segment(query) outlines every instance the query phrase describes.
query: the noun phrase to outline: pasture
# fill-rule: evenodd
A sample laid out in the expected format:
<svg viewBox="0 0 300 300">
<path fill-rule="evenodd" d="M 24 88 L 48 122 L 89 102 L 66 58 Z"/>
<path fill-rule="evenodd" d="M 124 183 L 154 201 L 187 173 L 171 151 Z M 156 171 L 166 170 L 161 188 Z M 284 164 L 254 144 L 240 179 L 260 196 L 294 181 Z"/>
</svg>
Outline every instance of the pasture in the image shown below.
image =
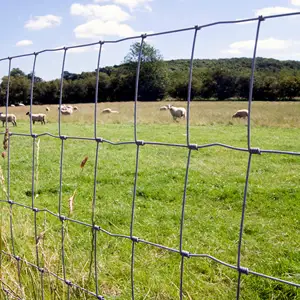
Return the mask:
<svg viewBox="0 0 300 300">
<path fill-rule="evenodd" d="M 271 154 L 253 155 L 243 238 L 241 265 L 255 271 L 300 284 L 300 174 L 300 156 Z M 236 266 L 240 222 L 248 154 L 219 147 L 209 147 L 192 152 L 189 171 L 183 238 L 183 249 L 192 253 L 208 254 Z M 144 145 L 140 150 L 134 230 L 134 236 L 159 244 L 178 249 L 181 208 L 188 150 L 184 148 Z M 129 235 L 135 166 L 136 145 L 112 145 L 101 142 L 99 152 L 95 217 L 97 225 L 112 233 Z M 96 142 L 68 139 L 64 140 L 64 150 L 62 188 L 62 214 L 76 220 L 91 223 Z M 253 147 L 300 152 L 300 102 L 254 102 L 252 113 L 252 133 L 251 142 Z M 137 242 L 135 249 L 135 299 L 178 299 L 181 255 Z M 238 147 L 247 147 L 247 121 L 230 118 L 235 111 L 247 107 L 247 102 L 191 102 L 190 132 L 191 142 L 199 145 L 218 142 Z M 131 299 L 130 277 L 131 241 L 99 232 L 97 236 L 97 250 L 99 293 L 107 299 Z M 183 285 L 185 299 L 234 299 L 236 291 L 237 272 L 206 258 L 186 258 Z M 61 139 L 41 135 L 36 146 L 35 177 L 35 206 L 40 209 L 46 208 L 58 214 Z M 65 254 L 66 278 L 81 286 L 94 291 L 93 270 L 91 263 L 92 234 L 90 228 L 65 221 Z M 186 144 L 186 121 L 173 122 L 169 111 L 158 111 L 165 102 L 147 103 L 139 102 L 137 110 L 138 140 Z M 12 135 L 10 141 L 10 199 L 30 207 L 32 199 L 32 138 Z M 117 103 L 98 103 L 97 126 L 97 136 L 114 142 L 133 141 L 133 102 Z M 62 277 L 61 248 L 61 222 L 54 216 L 40 211 L 37 215 L 37 234 L 40 238 L 38 245 L 39 255 L 42 266 Z M 34 212 L 13 204 L 12 212 L 15 253 L 30 262 L 36 263 L 36 251 L 34 235 Z M 297 288 L 252 275 L 242 275 L 241 299 L 300 299 L 300 292 Z M 21 276 L 22 288 L 18 287 L 16 261 L 2 254 L 1 275 L 3 280 L 17 295 L 32 299 L 40 299 L 40 274 L 28 265 L 21 263 Z M 69 116 L 61 116 L 63 136 L 94 137 L 93 112 L 94 104 L 81 104 L 78 111 Z M 10 209 L 9 204 L 1 202 L 1 250 L 12 254 L 9 223 Z M 44 299 L 67 299 L 66 286 L 54 277 L 45 274 Z M 29 133 L 28 107 L 9 107 L 9 112 L 17 116 L 17 127 L 8 126 L 12 133 Z M 58 135 L 58 114 L 57 105 L 52 105 L 47 113 L 48 124 L 44 125 L 37 123 L 33 126 L 34 133 L 47 132 Z M 6 200 L 5 191 L 7 180 L 7 156 L 1 159 L 2 180 L 1 199 Z M 71 299 L 95 299 L 90 296 L 72 288 Z M 119 114 L 101 115 L 101 110 L 107 107 L 118 110 Z M 45 112 L 45 106 L 33 106 L 33 113 Z M 76 190 L 73 207 L 70 213 L 69 200 Z M 79 163 L 87 156 L 88 160 L 82 170 Z M 184 102 L 172 103 L 177 106 L 185 106 Z"/>
</svg>

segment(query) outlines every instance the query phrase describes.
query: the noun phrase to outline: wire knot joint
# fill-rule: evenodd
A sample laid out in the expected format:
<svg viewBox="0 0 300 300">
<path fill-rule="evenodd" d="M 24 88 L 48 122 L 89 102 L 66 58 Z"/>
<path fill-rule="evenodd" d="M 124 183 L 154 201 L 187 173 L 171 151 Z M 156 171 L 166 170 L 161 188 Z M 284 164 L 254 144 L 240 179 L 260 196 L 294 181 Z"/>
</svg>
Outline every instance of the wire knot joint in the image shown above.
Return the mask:
<svg viewBox="0 0 300 300">
<path fill-rule="evenodd" d="M 136 143 L 136 145 L 140 146 L 144 146 L 145 144 L 146 143 L 142 140 L 137 140 Z"/>
<path fill-rule="evenodd" d="M 261 150 L 258 148 L 250 148 L 249 152 L 252 154 L 257 154 L 261 155 Z"/>
<path fill-rule="evenodd" d="M 249 269 L 245 267 L 241 267 L 240 265 L 239 270 L 240 273 L 248 275 L 249 273 Z"/>
<path fill-rule="evenodd" d="M 181 256 L 189 258 L 190 257 L 190 253 L 187 251 L 182 250 L 181 253 L 180 251 Z"/>
<path fill-rule="evenodd" d="M 134 236 L 132 236 L 131 239 L 132 241 L 137 243 L 138 241 L 139 243 L 139 238 Z"/>
<path fill-rule="evenodd" d="M 193 150 L 198 150 L 198 145 L 196 144 L 189 144 L 188 147 L 188 149 Z"/>
</svg>

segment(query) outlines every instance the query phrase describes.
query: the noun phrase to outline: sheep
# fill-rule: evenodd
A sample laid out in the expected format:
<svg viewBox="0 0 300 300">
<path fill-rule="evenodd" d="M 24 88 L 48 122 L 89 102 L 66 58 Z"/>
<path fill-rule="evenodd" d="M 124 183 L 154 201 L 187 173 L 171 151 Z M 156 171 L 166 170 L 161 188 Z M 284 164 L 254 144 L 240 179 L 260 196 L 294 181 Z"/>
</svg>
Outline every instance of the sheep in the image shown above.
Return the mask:
<svg viewBox="0 0 300 300">
<path fill-rule="evenodd" d="M 248 117 L 248 110 L 246 109 L 241 109 L 243 110 L 239 110 L 231 117 L 234 118 L 242 118 L 244 119 Z"/>
<path fill-rule="evenodd" d="M 109 108 L 106 108 L 102 110 L 102 113 L 120 113 L 117 111 L 115 111 Z"/>
<path fill-rule="evenodd" d="M 177 120 L 177 118 L 184 118 L 185 120 L 186 116 L 186 109 L 182 107 L 175 107 L 172 105 L 168 105 L 168 109 L 169 109 L 172 116 L 174 120 Z"/>
<path fill-rule="evenodd" d="M 49 107 L 46 107 L 46 110 L 47 112 L 51 110 L 50 109 Z"/>
<path fill-rule="evenodd" d="M 22 103 L 19 103 L 18 106 L 26 106 Z"/>
<path fill-rule="evenodd" d="M 71 115 L 73 113 L 73 109 L 69 109 L 66 108 L 62 109 L 61 110 L 61 114 L 66 115 Z"/>
<path fill-rule="evenodd" d="M 31 114 L 33 124 L 35 124 L 35 122 L 41 122 L 41 124 L 45 124 L 46 122 L 46 115 L 41 113 L 37 114 Z M 30 112 L 28 112 L 25 114 L 30 116 Z"/>
<path fill-rule="evenodd" d="M 163 110 L 168 110 L 169 108 L 169 106 L 167 105 L 165 106 L 161 106 L 160 108 L 161 112 Z"/>
<path fill-rule="evenodd" d="M 15 105 L 13 104 L 11 104 L 11 107 L 15 107 Z"/>
<path fill-rule="evenodd" d="M 77 108 L 79 107 L 75 106 L 73 107 L 74 111 L 77 111 L 79 109 Z"/>
<path fill-rule="evenodd" d="M 13 114 L 8 114 L 7 117 L 7 122 L 10 122 L 14 125 L 12 126 L 17 126 L 16 120 L 17 120 L 16 116 Z M 1 112 L 0 113 L 0 121 L 2 121 L 3 125 L 4 128 L 4 124 L 6 121 L 6 115 Z"/>
<path fill-rule="evenodd" d="M 71 115 L 73 112 L 73 107 L 71 106 L 67 106 L 63 104 L 61 106 L 61 110 L 60 108 L 58 105 L 58 110 L 60 109 L 60 112 L 64 115 Z"/>
</svg>

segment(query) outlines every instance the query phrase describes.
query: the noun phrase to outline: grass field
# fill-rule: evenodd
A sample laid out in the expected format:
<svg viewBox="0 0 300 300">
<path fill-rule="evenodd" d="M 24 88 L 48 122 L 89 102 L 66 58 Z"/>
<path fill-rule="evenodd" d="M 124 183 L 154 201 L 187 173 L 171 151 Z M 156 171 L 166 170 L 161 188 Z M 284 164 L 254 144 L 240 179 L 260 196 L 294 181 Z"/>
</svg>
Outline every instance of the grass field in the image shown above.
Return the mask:
<svg viewBox="0 0 300 300">
<path fill-rule="evenodd" d="M 300 184 L 300 156 L 263 154 L 253 156 L 246 213 L 241 265 L 255 271 L 300 284 Z M 183 236 L 183 249 L 192 253 L 206 253 L 236 266 L 242 203 L 248 157 L 248 152 L 240 152 L 219 147 L 211 147 L 192 152 L 189 175 Z M 134 236 L 170 247 L 178 249 L 181 207 L 188 150 L 184 148 L 146 145 L 140 148 L 140 154 L 134 229 Z M 102 143 L 99 152 L 96 206 L 96 224 L 113 233 L 129 235 L 135 166 L 136 145 L 121 145 L 115 146 Z M 92 141 L 80 141 L 68 139 L 64 143 L 62 214 L 83 222 L 91 222 L 96 143 Z M 300 102 L 279 103 L 253 102 L 251 146 L 263 149 L 286 150 L 300 152 Z M 135 299 L 178 299 L 181 255 L 138 243 L 135 255 Z M 201 144 L 219 142 L 238 147 L 247 147 L 247 121 L 230 118 L 236 109 L 247 108 L 246 102 L 192 102 L 191 107 L 190 143 Z M 126 239 L 111 237 L 99 231 L 97 237 L 99 293 L 107 299 L 131 299 L 130 279 L 131 241 Z M 185 266 L 183 287 L 185 299 L 234 299 L 236 291 L 237 272 L 205 258 L 190 258 L 185 260 Z M 35 187 L 36 191 L 35 206 L 58 213 L 59 186 L 60 140 L 43 135 L 39 140 Z M 65 222 L 65 250 L 66 278 L 94 292 L 94 282 L 89 276 L 92 234 L 90 229 L 78 224 Z M 174 122 L 168 111 L 159 111 L 159 107 L 166 103 L 138 103 L 138 140 L 186 144 L 186 125 L 184 121 Z M 10 199 L 25 205 L 31 205 L 32 138 L 12 135 L 10 150 Z M 133 141 L 133 103 L 101 103 L 98 107 L 97 135 L 112 141 Z M 41 264 L 62 277 L 61 256 L 61 222 L 54 216 L 39 211 L 37 215 L 38 235 L 44 234 L 38 245 Z M 251 275 L 242 275 L 241 299 L 300 299 L 300 289 Z M 34 230 L 34 212 L 13 204 L 13 219 L 15 250 L 17 255 L 36 264 Z M 3 254 L 1 264 L 1 277 L 15 293 L 28 299 L 40 299 L 40 276 L 34 268 L 21 263 L 22 290 L 18 288 L 16 262 Z M 93 104 L 78 105 L 79 111 L 70 116 L 62 116 L 62 135 L 92 137 L 94 133 L 93 120 Z M 9 204 L 1 203 L 1 249 L 12 254 L 9 225 Z M 65 285 L 48 274 L 45 278 L 45 299 L 67 299 Z M 29 133 L 28 107 L 10 107 L 8 112 L 16 114 L 18 126 L 9 128 L 12 133 Z M 34 124 L 34 133 L 48 132 L 58 134 L 57 106 L 50 106 L 47 125 Z M 71 289 L 71 299 L 94 299 L 75 289 Z M 119 114 L 101 115 L 100 110 L 107 107 L 119 110 Z M 6 185 L 7 179 L 7 156 L 0 162 Z M 73 211 L 70 215 L 68 200 L 76 189 Z M 45 107 L 35 106 L 33 112 L 45 112 Z M 80 163 L 86 155 L 88 160 L 84 168 L 80 169 Z M 6 199 L 5 194 L 1 189 L 2 199 Z"/>
</svg>

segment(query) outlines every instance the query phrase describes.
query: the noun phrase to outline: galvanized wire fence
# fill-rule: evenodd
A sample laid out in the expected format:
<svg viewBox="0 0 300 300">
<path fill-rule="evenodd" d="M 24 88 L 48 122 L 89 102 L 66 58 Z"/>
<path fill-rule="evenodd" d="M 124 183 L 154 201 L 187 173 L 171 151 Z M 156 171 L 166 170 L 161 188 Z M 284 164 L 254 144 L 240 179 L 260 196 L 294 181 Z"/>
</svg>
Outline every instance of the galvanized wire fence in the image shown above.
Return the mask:
<svg viewBox="0 0 300 300">
<path fill-rule="evenodd" d="M 97 235 L 99 231 L 115 238 L 127 239 L 132 241 L 131 256 L 131 298 L 135 299 L 135 249 L 136 243 L 146 244 L 175 253 L 181 256 L 180 281 L 180 289 L 178 297 L 183 298 L 184 265 L 186 258 L 207 258 L 234 270 L 238 273 L 238 278 L 236 292 L 236 299 L 240 299 L 241 287 L 241 277 L 247 275 L 255 275 L 300 288 L 299 284 L 253 271 L 241 265 L 241 251 L 249 180 L 252 156 L 258 154 L 277 154 L 300 155 L 300 152 L 283 151 L 254 148 L 251 143 L 251 109 L 257 47 L 261 23 L 270 19 L 300 15 L 300 12 L 293 13 L 231 21 L 223 21 L 176 30 L 131 37 L 112 41 L 105 41 L 68 47 L 52 49 L 47 49 L 37 52 L 10 57 L 0 59 L 8 62 L 8 76 L 6 100 L 6 120 L 7 122 L 10 93 L 10 76 L 12 63 L 15 59 L 29 56 L 33 57 L 33 62 L 30 95 L 30 113 L 32 113 L 33 97 L 33 92 L 35 81 L 35 68 L 39 56 L 46 52 L 63 51 L 63 56 L 60 85 L 59 108 L 62 106 L 63 90 L 63 76 L 67 54 L 69 49 L 99 45 L 95 89 L 94 122 L 94 138 L 61 135 L 61 114 L 58 110 L 58 135 L 45 132 L 41 134 L 35 134 L 32 127 L 32 118 L 30 114 L 30 130 L 28 134 L 10 132 L 6 121 L 6 132 L 2 133 L 7 144 L 7 188 L 6 192 L 7 198 L 0 201 L 8 205 L 10 212 L 9 226 L 10 231 L 11 254 L 2 249 L 0 261 L 1 265 L 5 255 L 15 262 L 18 279 L 19 292 L 22 290 L 21 271 L 21 262 L 37 270 L 40 274 L 40 294 L 37 298 L 44 299 L 44 287 L 45 275 L 54 277 L 64 283 L 67 289 L 68 300 L 70 296 L 70 289 L 77 289 L 98 299 L 103 299 L 99 287 L 101 281 L 98 277 Z M 241 148 L 216 142 L 215 143 L 199 145 L 190 143 L 190 108 L 194 52 L 199 31 L 212 26 L 249 22 L 250 21 L 257 22 L 257 27 L 254 46 L 249 87 L 247 131 L 247 148 Z M 190 162 L 192 152 L 202 148 L 213 147 L 223 147 L 237 151 L 249 152 L 242 205 L 236 265 L 230 264 L 208 254 L 191 253 L 183 249 L 183 235 L 186 199 Z M 139 75 L 142 62 L 141 58 L 144 40 L 152 36 L 175 34 L 184 31 L 194 31 L 190 61 L 187 102 L 186 133 L 186 144 L 167 143 L 139 140 L 137 132 L 137 113 L 139 82 Z M 139 163 L 139 155 L 141 147 L 149 145 L 179 147 L 187 148 L 187 159 L 183 194 L 182 198 L 180 227 L 178 248 L 171 248 L 165 245 L 157 244 L 134 235 L 134 224 L 136 196 L 138 183 Z M 134 141 L 113 142 L 98 136 L 97 131 L 97 110 L 100 62 L 103 44 L 118 44 L 127 40 L 140 40 L 140 47 L 136 73 L 136 81 L 134 99 Z M 101 143 L 107 143 L 113 145 L 136 145 L 135 171 L 132 202 L 130 229 L 130 235 L 117 234 L 106 231 L 100 224 L 96 224 L 95 218 L 96 198 L 97 193 L 96 184 L 98 160 L 98 155 Z M 96 142 L 96 153 L 94 167 L 94 185 L 92 207 L 92 223 L 87 223 L 62 215 L 62 186 L 64 153 L 65 141 L 70 139 L 75 140 L 92 140 Z M 48 136 L 61 140 L 60 153 L 60 169 L 59 196 L 57 212 L 37 207 L 35 201 L 35 185 L 36 139 L 42 136 Z M 65 236 L 65 227 L 67 222 L 75 223 L 79 226 L 89 227 L 93 233 L 92 247 L 91 252 L 93 256 L 95 290 L 89 290 L 68 279 L 66 275 Z M 12 200 L 10 196 L 10 136 L 23 136 L 32 138 L 32 200 L 30 206 Z M 61 221 L 61 265 L 63 278 L 46 268 L 41 262 L 38 244 L 39 240 L 37 225 L 37 215 L 42 213 L 49 214 Z M 34 235 L 36 247 L 35 254 L 36 258 L 35 262 L 28 261 L 23 257 L 19 256 L 15 249 L 15 242 L 13 222 L 13 209 L 16 205 L 33 212 L 34 222 Z M 1 273 L 1 285 L 3 293 L 12 299 L 23 299 L 27 296 L 12 290 Z"/>
</svg>

